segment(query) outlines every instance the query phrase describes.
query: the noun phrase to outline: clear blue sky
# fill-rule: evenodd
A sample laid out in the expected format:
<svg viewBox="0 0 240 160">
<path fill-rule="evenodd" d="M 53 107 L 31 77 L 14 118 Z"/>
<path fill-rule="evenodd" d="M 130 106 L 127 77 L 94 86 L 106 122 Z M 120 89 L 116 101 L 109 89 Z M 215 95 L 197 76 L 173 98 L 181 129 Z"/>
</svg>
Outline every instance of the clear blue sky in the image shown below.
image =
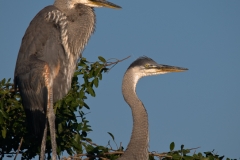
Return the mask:
<svg viewBox="0 0 240 160">
<path fill-rule="evenodd" d="M 189 71 L 181 73 L 174 73 L 141 79 L 137 87 L 137 93 L 147 109 L 149 117 L 150 131 L 150 151 L 164 152 L 169 150 L 169 145 L 173 140 L 179 149 L 182 143 L 186 148 L 201 147 L 198 151 L 210 151 L 214 149 L 218 154 L 233 158 L 240 158 L 240 29 L 240 0 L 207 0 L 195 1 L 191 0 L 179 1 L 156 0 L 146 1 L 129 1 L 111 0 L 124 8 L 120 10 L 101 8 L 96 9 L 97 20 L 96 31 L 90 40 L 83 54 L 88 60 L 95 61 L 99 55 L 107 58 L 116 58 L 121 59 L 131 54 L 131 58 L 115 66 L 110 73 L 106 74 L 96 91 L 97 98 L 90 97 L 87 101 L 91 108 L 90 112 L 87 116 L 94 131 L 88 135 L 98 144 L 105 145 L 111 139 L 107 132 L 113 133 L 118 144 L 122 142 L 123 146 L 127 145 L 131 135 L 132 122 L 130 109 L 123 99 L 121 92 L 121 83 L 124 72 L 132 61 L 143 55 L 149 56 L 159 63 L 189 68 Z M 39 10 L 54 2 L 47 0 L 36 1 L 31 0 L 17 1 L 0 1 L 0 11 L 1 26 L 0 35 L 0 79 L 13 77 L 15 63 L 22 38 L 29 23 Z"/>
</svg>

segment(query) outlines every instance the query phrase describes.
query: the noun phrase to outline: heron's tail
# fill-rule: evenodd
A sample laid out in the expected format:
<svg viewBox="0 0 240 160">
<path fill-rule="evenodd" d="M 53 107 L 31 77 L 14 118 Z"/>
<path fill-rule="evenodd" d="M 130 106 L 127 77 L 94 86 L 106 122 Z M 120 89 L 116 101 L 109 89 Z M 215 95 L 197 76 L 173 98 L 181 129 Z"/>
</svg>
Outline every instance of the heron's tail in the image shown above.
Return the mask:
<svg viewBox="0 0 240 160">
<path fill-rule="evenodd" d="M 43 136 L 43 133 L 45 128 L 45 124 L 47 121 L 46 114 L 44 113 L 40 110 L 35 110 L 25 109 L 27 124 L 28 131 L 30 131 L 35 136 L 39 139 L 41 140 Z"/>
<path fill-rule="evenodd" d="M 37 89 L 32 87 L 32 84 L 29 84 L 28 81 L 24 81 L 23 79 L 20 81 L 17 80 L 17 82 L 22 100 L 22 102 L 26 115 L 27 128 L 29 132 L 41 140 L 43 135 L 44 130 L 47 117 L 46 118 L 47 102 L 47 98 L 48 92 L 46 87 L 41 87 L 38 91 Z M 33 87 L 38 87 L 37 85 Z"/>
</svg>

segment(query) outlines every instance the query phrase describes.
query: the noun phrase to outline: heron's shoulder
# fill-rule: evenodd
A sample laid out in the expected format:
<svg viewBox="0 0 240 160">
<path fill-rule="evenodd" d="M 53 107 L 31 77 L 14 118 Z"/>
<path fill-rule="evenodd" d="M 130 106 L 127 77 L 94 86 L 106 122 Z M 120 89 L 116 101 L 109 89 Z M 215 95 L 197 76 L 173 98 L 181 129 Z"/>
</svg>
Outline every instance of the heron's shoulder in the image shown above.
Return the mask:
<svg viewBox="0 0 240 160">
<path fill-rule="evenodd" d="M 57 47 L 61 48 L 61 44 L 59 28 L 52 24 L 55 22 L 49 21 L 47 18 L 50 15 L 47 13 L 51 13 L 54 11 L 58 11 L 58 9 L 54 6 L 48 6 L 44 8 L 33 18 L 33 19 L 30 23 L 22 39 L 21 47 L 20 47 L 18 59 L 21 60 L 28 60 L 30 55 L 37 54 L 38 57 L 44 56 L 56 50 L 57 52 Z M 53 47 L 49 47 L 51 43 L 52 46 L 54 43 L 54 50 Z M 57 37 L 59 38 L 54 38 Z"/>
<path fill-rule="evenodd" d="M 51 5 L 44 7 L 42 10 L 41 9 L 37 15 L 39 14 L 43 14 L 56 10 L 60 11 L 58 8 L 53 5 Z"/>
<path fill-rule="evenodd" d="M 53 31 L 51 30 L 57 29 L 52 25 L 53 21 L 48 19 L 50 18 L 48 17 L 57 17 L 55 13 L 61 13 L 61 11 L 56 7 L 52 5 L 48 5 L 50 6 L 47 6 L 38 12 L 34 18 L 31 21 L 27 29 L 24 37 L 29 35 L 30 36 L 36 36 L 36 34 L 50 34 L 48 33 Z"/>
<path fill-rule="evenodd" d="M 53 5 L 48 5 L 50 6 L 47 6 L 38 12 L 35 17 L 34 17 L 32 21 L 40 19 L 46 19 L 47 15 L 52 12 L 57 12 L 55 11 L 60 12 L 61 12 L 58 8 Z"/>
</svg>

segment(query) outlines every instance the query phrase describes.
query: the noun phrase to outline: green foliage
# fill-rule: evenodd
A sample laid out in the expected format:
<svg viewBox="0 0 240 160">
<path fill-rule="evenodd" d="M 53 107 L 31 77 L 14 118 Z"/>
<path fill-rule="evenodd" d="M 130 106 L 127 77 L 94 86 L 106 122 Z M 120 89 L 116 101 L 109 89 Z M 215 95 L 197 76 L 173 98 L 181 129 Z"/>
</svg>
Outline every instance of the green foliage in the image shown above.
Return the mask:
<svg viewBox="0 0 240 160">
<path fill-rule="evenodd" d="M 175 146 L 175 144 L 173 141 L 170 145 L 170 152 L 169 152 L 162 154 L 164 158 L 161 159 L 164 160 L 221 160 L 225 157 L 224 156 L 220 156 L 214 153 L 214 150 L 209 152 L 204 152 L 205 155 L 199 152 L 200 153 L 196 153 L 196 150 L 200 147 L 188 149 L 184 149 L 184 145 L 182 145 L 180 146 L 180 150 L 174 150 Z M 191 155 L 190 152 L 193 151 L 195 152 Z M 227 160 L 230 160 L 228 157 Z"/>
<path fill-rule="evenodd" d="M 11 79 L 5 80 L 7 79 L 4 79 L 0 81 L 0 126 L 1 133 L 0 140 L 1 156 L 5 153 L 7 153 L 11 155 L 13 150 L 17 150 L 21 137 L 25 136 L 26 134 L 25 121 L 25 114 L 20 102 L 20 97 L 19 93 L 14 94 L 13 89 L 13 84 L 10 83 Z M 24 147 L 27 145 L 23 146 Z"/>
<path fill-rule="evenodd" d="M 83 153 L 84 150 L 89 151 L 92 147 L 85 141 L 92 141 L 87 136 L 88 132 L 92 131 L 89 121 L 86 119 L 85 114 L 82 110 L 83 108 L 90 109 L 90 107 L 84 102 L 87 98 L 87 94 L 95 97 L 94 87 L 99 87 L 99 81 L 102 80 L 102 74 L 108 70 L 106 60 L 100 56 L 99 61 L 92 63 L 89 62 L 83 57 L 79 63 L 72 81 L 72 87 L 68 94 L 61 100 L 54 104 L 54 109 L 56 116 L 57 144 L 57 151 L 59 156 L 65 150 L 70 155 Z M 19 92 L 15 92 L 11 79 L 4 79 L 0 81 L 0 129 L 1 133 L 0 140 L 0 160 L 5 156 L 12 157 L 17 150 L 21 139 L 23 136 L 23 141 L 20 152 L 23 158 L 31 159 L 40 153 L 40 145 L 36 140 L 26 129 L 25 119 L 26 117 L 21 102 Z M 51 143 L 49 133 L 48 134 L 46 152 L 49 156 L 47 157 L 50 158 L 51 148 Z M 80 84 L 83 79 L 84 81 Z M 78 77 L 83 77 L 79 79 Z"/>
</svg>

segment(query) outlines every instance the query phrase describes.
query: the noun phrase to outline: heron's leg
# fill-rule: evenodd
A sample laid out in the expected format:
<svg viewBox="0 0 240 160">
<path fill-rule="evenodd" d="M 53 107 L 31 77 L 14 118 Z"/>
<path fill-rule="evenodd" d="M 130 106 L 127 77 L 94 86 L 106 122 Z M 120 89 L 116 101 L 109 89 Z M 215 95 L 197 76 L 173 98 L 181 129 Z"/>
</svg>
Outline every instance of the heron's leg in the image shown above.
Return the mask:
<svg viewBox="0 0 240 160">
<path fill-rule="evenodd" d="M 50 129 L 51 142 L 52 146 L 52 160 L 57 160 L 57 155 L 56 151 L 57 147 L 56 142 L 55 124 L 55 115 L 53 109 L 53 104 L 52 89 L 50 89 L 48 93 L 49 93 L 48 110 L 48 114 L 47 112 L 48 118 Z"/>
<path fill-rule="evenodd" d="M 44 132 L 41 145 L 41 147 L 40 160 L 44 160 L 45 158 L 46 143 L 47 133 L 47 121 L 46 119 Z"/>
</svg>

